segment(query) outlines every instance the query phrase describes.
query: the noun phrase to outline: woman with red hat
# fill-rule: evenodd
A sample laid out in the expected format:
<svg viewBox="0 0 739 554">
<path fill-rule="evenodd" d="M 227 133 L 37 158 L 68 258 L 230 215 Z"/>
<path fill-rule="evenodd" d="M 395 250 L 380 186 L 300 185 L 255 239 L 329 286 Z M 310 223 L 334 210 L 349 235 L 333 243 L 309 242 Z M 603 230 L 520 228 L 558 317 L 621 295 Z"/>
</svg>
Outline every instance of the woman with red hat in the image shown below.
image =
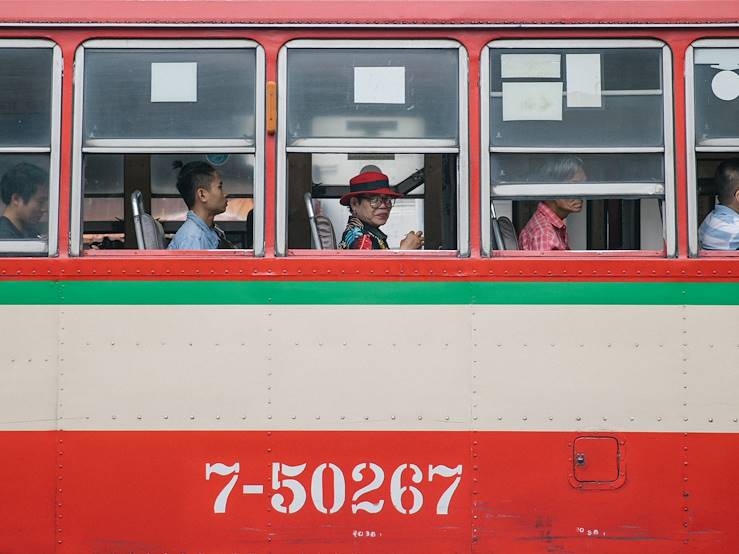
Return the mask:
<svg viewBox="0 0 739 554">
<path fill-rule="evenodd" d="M 356 176 L 350 180 L 350 192 L 341 197 L 340 204 L 349 207 L 351 214 L 339 245 L 339 249 L 358 249 L 363 250 L 388 249 L 387 236 L 378 228 L 388 221 L 395 199 L 404 196 L 390 187 L 388 177 L 379 171 L 366 171 Z M 410 231 L 400 243 L 400 249 L 421 249 L 424 243 L 423 231 Z"/>
</svg>

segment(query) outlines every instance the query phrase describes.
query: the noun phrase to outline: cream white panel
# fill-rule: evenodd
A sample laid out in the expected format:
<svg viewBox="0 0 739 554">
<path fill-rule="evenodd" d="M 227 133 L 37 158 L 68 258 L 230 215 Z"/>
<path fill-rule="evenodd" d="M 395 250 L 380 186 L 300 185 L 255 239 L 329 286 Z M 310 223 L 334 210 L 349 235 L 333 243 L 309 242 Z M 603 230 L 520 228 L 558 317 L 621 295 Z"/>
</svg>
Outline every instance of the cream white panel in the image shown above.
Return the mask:
<svg viewBox="0 0 739 554">
<path fill-rule="evenodd" d="M 57 379 L 57 345 L 58 311 L 57 306 L 0 306 L 0 389 L 0 430 L 21 430 L 26 429 L 43 430 L 54 429 L 56 425 Z"/>
<path fill-rule="evenodd" d="M 276 309 L 273 316 L 274 328 L 281 330 L 274 338 L 275 349 L 273 358 L 274 384 L 272 388 L 276 426 L 283 428 L 309 428 L 404 429 L 466 429 L 470 423 L 470 362 L 471 342 L 469 310 L 466 306 L 323 306 L 307 308 L 300 315 L 294 306 Z"/>
<path fill-rule="evenodd" d="M 4 339 L 0 357 L 0 429 L 54 429 L 56 416 L 61 429 L 123 429 L 452 430 L 551 431 L 739 432 L 739 362 L 739 307 L 621 306 L 3 306 L 0 329 Z"/>
<path fill-rule="evenodd" d="M 62 309 L 64 348 L 62 387 L 61 429 L 200 429 L 259 428 L 266 425 L 268 408 L 266 360 L 268 318 L 263 308 L 243 306 L 69 306 Z"/>
<path fill-rule="evenodd" d="M 682 423 L 686 430 L 727 431 L 739 432 L 739 306 L 718 306 L 714 307 L 686 307 L 686 316 L 684 339 L 687 346 L 685 369 L 685 373 L 682 377 L 688 421 Z"/>
<path fill-rule="evenodd" d="M 475 427 L 481 429 L 531 430 L 558 429 L 673 431 L 682 429 L 682 323 L 683 309 L 679 307 L 636 306 L 485 306 L 475 308 L 475 360 L 476 390 Z"/>
</svg>

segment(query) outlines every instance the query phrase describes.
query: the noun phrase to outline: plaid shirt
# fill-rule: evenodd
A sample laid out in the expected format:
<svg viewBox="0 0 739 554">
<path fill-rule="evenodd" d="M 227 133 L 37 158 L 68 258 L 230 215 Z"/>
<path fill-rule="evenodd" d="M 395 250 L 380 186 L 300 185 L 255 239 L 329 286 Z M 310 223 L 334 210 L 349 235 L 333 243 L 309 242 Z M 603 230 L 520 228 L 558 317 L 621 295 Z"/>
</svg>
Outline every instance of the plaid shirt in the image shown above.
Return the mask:
<svg viewBox="0 0 739 554">
<path fill-rule="evenodd" d="M 522 250 L 537 250 L 541 251 L 564 250 L 569 250 L 568 238 L 566 226 L 565 222 L 555 214 L 553 210 L 544 202 L 540 202 L 535 213 L 530 219 L 520 233 L 519 238 L 519 245 Z"/>
</svg>

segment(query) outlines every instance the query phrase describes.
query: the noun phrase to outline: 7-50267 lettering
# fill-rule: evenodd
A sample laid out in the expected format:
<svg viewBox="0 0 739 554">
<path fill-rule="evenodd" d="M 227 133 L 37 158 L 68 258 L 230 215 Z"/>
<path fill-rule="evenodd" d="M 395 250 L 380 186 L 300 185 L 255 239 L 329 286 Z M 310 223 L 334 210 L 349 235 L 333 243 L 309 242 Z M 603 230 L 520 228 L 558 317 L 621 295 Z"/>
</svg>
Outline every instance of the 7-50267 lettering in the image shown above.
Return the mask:
<svg viewBox="0 0 739 554">
<path fill-rule="evenodd" d="M 292 465 L 279 462 L 271 462 L 271 505 L 279 513 L 294 514 L 305 508 L 308 503 L 308 494 L 314 509 L 325 514 L 335 514 L 342 510 L 351 510 L 352 515 L 363 511 L 374 515 L 385 509 L 394 509 L 402 515 L 412 515 L 421 511 L 426 503 L 435 504 L 435 514 L 448 515 L 453 497 L 462 479 L 463 466 L 429 465 L 423 467 L 413 463 L 400 464 L 389 472 L 389 502 L 387 502 L 386 473 L 381 466 L 373 462 L 365 462 L 355 465 L 349 474 L 351 482 L 359 486 L 352 492 L 350 502 L 347 496 L 347 478 L 343 470 L 336 464 L 327 462 L 318 465 L 310 473 L 309 491 L 297 478 L 306 473 L 307 463 Z M 228 478 L 214 500 L 213 514 L 226 514 L 229 500 L 239 481 L 240 463 L 227 464 L 217 462 L 205 464 L 205 479 L 209 481 L 216 476 Z M 450 483 L 437 499 L 425 499 L 422 485 L 436 479 L 447 479 Z M 242 484 L 240 490 L 243 495 L 264 495 L 265 487 L 262 483 Z M 328 499 L 324 493 L 324 478 L 333 478 L 333 491 Z M 371 494 L 374 501 L 364 498 Z"/>
</svg>

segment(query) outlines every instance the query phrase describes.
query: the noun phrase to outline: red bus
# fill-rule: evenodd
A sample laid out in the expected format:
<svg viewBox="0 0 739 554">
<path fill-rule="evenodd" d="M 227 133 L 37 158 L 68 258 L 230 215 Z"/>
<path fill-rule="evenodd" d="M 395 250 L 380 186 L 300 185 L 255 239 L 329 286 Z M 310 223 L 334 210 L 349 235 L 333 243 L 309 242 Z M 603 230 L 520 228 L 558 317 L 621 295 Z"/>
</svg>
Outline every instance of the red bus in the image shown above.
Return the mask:
<svg viewBox="0 0 739 554">
<path fill-rule="evenodd" d="M 739 16 L 732 1 L 359 1 L 3 1 L 0 13 L 0 331 L 0 551 L 9 553 L 318 552 L 462 552 L 735 553 L 739 535 L 731 510 L 739 491 L 733 465 L 739 458 L 739 282 L 735 236 L 718 249 L 705 238 L 703 221 L 727 207 L 714 175 L 739 157 Z M 216 222 L 235 249 L 167 250 L 189 211 L 176 189 L 174 163 L 204 162 L 217 169 L 230 202 Z M 389 249 L 370 252 L 338 248 L 349 213 L 342 203 L 353 175 L 380 170 L 399 197 L 384 228 Z M 566 250 L 528 250 L 520 233 L 541 207 L 562 201 L 578 204 L 566 218 Z M 407 229 L 423 230 L 423 249 L 398 249 Z M 578 178 L 557 176 L 550 168 L 576 163 Z M 21 212 L 35 220 L 27 228 L 11 227 Z"/>
</svg>

